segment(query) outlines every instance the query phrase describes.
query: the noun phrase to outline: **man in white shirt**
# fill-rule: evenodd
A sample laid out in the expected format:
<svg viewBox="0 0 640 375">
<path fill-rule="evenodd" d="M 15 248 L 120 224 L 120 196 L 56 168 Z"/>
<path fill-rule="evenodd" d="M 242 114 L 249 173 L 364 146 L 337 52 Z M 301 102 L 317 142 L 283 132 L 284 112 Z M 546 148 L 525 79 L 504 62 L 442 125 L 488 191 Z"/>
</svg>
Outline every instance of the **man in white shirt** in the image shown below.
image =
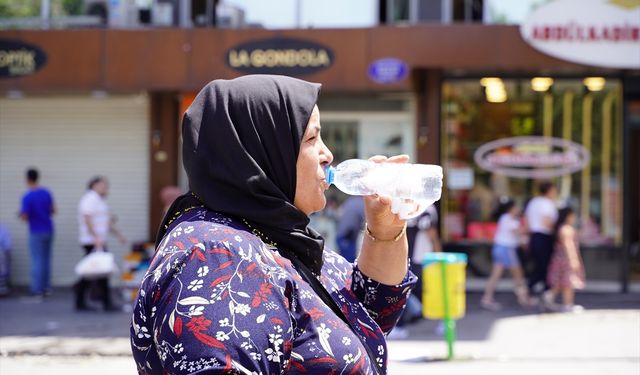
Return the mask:
<svg viewBox="0 0 640 375">
<path fill-rule="evenodd" d="M 78 211 L 79 229 L 79 241 L 86 254 L 96 251 L 107 251 L 106 244 L 108 234 L 111 232 L 117 236 L 121 243 L 125 243 L 126 239 L 115 226 L 111 216 L 105 199 L 109 191 L 108 181 L 103 177 L 99 176 L 92 179 L 89 183 L 88 190 L 82 197 L 79 203 Z M 75 307 L 77 311 L 83 311 L 90 310 L 86 303 L 86 291 L 90 285 L 90 281 L 85 279 L 80 279 L 75 287 L 76 298 L 75 301 Z M 112 304 L 108 278 L 102 278 L 93 280 L 99 288 L 102 301 L 105 311 L 110 311 L 119 310 Z"/>
<path fill-rule="evenodd" d="M 547 281 L 547 270 L 553 251 L 554 246 L 553 241 L 553 230 L 558 214 L 557 208 L 555 202 L 557 191 L 555 186 L 550 182 L 542 182 L 539 187 L 539 195 L 531 200 L 528 204 L 525 211 L 525 216 L 530 234 L 529 245 L 529 250 L 535 265 L 534 270 L 529 279 L 528 285 L 531 292 L 539 282 L 543 282 L 545 286 L 546 291 L 549 287 Z"/>
</svg>

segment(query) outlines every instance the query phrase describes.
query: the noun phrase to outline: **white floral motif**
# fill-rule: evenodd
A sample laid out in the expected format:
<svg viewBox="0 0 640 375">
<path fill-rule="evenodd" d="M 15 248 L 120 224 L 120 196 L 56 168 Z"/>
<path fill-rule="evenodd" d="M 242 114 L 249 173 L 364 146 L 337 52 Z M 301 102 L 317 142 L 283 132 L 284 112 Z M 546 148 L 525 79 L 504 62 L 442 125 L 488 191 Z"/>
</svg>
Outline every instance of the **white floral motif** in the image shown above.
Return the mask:
<svg viewBox="0 0 640 375">
<path fill-rule="evenodd" d="M 222 331 L 218 331 L 216 334 L 216 339 L 220 341 L 224 341 L 229 339 L 229 337 L 226 333 Z"/>
<path fill-rule="evenodd" d="M 189 316 L 193 317 L 194 316 L 198 316 L 203 315 L 203 312 L 205 308 L 206 307 L 202 306 L 191 305 L 189 309 Z"/>
<path fill-rule="evenodd" d="M 321 323 L 320 327 L 318 329 L 319 334 L 328 337 L 331 332 L 332 332 L 330 328 L 326 327 L 326 325 L 325 323 Z"/>
<path fill-rule="evenodd" d="M 283 340 L 279 334 L 269 334 L 269 341 L 273 344 L 276 349 L 277 351 L 283 342 Z"/>
<path fill-rule="evenodd" d="M 261 353 L 256 353 L 252 352 L 251 354 L 250 352 L 251 357 L 255 360 L 261 360 L 262 356 L 261 358 Z"/>
<path fill-rule="evenodd" d="M 331 331 L 332 332 L 330 328 L 326 327 L 325 323 L 321 323 L 320 327 L 318 327 L 319 340 L 321 345 L 325 352 L 326 352 L 332 356 L 334 356 L 330 345 L 328 339 L 330 335 Z"/>
<path fill-rule="evenodd" d="M 227 318 L 223 318 L 225 319 L 219 320 L 219 323 L 220 327 L 225 327 L 230 326 L 229 321 L 229 319 Z"/>
<path fill-rule="evenodd" d="M 246 316 L 248 312 L 249 313 L 251 309 L 248 305 L 244 304 L 237 304 L 234 309 L 234 312 L 237 313 L 241 314 L 244 316 Z"/>
<path fill-rule="evenodd" d="M 182 227 L 178 227 L 173 230 L 172 236 L 175 238 L 182 235 Z"/>
<path fill-rule="evenodd" d="M 273 301 L 269 301 L 263 305 L 267 310 L 274 310 L 278 308 L 278 307 Z"/>
<path fill-rule="evenodd" d="M 154 282 L 158 282 L 162 274 L 162 268 L 160 267 L 158 267 L 153 273 L 154 276 L 153 279 Z"/>
<path fill-rule="evenodd" d="M 313 295 L 310 291 L 306 290 L 302 290 L 304 291 L 300 292 L 300 297 L 303 299 L 310 299 L 314 296 Z"/>
<path fill-rule="evenodd" d="M 243 240 L 241 236 L 237 235 L 234 237 L 235 241 L 240 242 L 244 241 Z"/>
<path fill-rule="evenodd" d="M 197 279 L 192 281 L 191 281 L 189 285 L 188 284 L 187 289 L 194 291 L 196 291 L 203 287 L 203 280 L 199 279 Z"/>
<path fill-rule="evenodd" d="M 207 275 L 209 271 L 209 269 L 207 265 L 200 267 L 197 272 L 197 273 L 199 277 L 203 277 Z"/>
<path fill-rule="evenodd" d="M 193 232 L 194 231 L 194 227 L 193 226 L 189 226 L 183 231 L 187 234 L 189 234 Z"/>
<path fill-rule="evenodd" d="M 345 360 L 346 364 L 354 363 L 355 361 L 353 355 L 354 354 L 349 353 L 344 355 L 343 358 Z"/>
<path fill-rule="evenodd" d="M 247 350 L 252 348 L 253 347 L 251 343 L 247 342 L 243 342 L 241 345 L 241 348 Z"/>
<path fill-rule="evenodd" d="M 379 345 L 377 349 L 378 349 L 378 351 L 379 355 L 383 355 L 384 353 L 384 349 L 383 345 Z"/>
<path fill-rule="evenodd" d="M 280 357 L 281 357 L 283 353 L 276 349 L 277 350 L 271 349 L 273 348 L 269 348 L 265 350 L 265 352 L 267 355 L 268 360 L 272 361 L 273 362 L 280 363 Z"/>
<path fill-rule="evenodd" d="M 347 346 L 351 344 L 351 339 L 345 336 L 346 337 L 343 337 L 342 342 L 344 345 L 348 345 Z"/>
<path fill-rule="evenodd" d="M 174 353 L 178 353 L 178 354 L 183 352 L 184 350 L 182 343 L 178 343 L 173 349 Z M 174 366 L 175 368 L 175 365 Z"/>
<path fill-rule="evenodd" d="M 138 334 L 138 338 L 147 338 L 152 337 L 147 333 L 149 332 L 147 328 L 143 326 L 139 328 Z"/>
</svg>

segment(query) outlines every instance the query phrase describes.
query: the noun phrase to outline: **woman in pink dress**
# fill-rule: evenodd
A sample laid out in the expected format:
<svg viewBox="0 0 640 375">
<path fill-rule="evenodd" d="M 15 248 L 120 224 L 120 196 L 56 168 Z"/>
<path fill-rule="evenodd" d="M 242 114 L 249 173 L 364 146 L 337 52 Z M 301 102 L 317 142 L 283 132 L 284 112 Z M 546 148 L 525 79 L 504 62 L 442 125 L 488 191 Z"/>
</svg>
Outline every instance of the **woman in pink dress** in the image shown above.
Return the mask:
<svg viewBox="0 0 640 375">
<path fill-rule="evenodd" d="M 545 308 L 552 311 L 575 312 L 582 311 L 584 307 L 574 304 L 575 289 L 583 289 L 585 285 L 585 274 L 582 260 L 580 254 L 576 231 L 573 226 L 576 219 L 576 214 L 569 206 L 559 211 L 558 219 L 554 229 L 554 239 L 555 247 L 551 262 L 549 266 L 548 275 L 548 283 L 552 288 L 543 294 L 543 304 Z M 562 292 L 562 305 L 558 305 L 554 303 L 556 296 Z"/>
</svg>

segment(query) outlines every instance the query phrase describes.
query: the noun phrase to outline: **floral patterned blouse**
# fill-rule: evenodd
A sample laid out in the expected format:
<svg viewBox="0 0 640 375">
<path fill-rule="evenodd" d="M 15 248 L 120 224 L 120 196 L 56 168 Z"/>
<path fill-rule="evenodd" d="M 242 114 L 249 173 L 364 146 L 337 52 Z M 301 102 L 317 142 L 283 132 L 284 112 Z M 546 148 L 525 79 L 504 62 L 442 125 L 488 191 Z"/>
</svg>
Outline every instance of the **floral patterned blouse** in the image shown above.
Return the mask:
<svg viewBox="0 0 640 375">
<path fill-rule="evenodd" d="M 376 367 L 370 356 L 386 374 L 387 349 L 384 335 L 393 328 L 405 306 L 408 295 L 417 279 L 409 271 L 401 284 L 392 286 L 381 284 L 369 278 L 337 254 L 328 250 L 324 250 L 324 264 L 320 280 L 349 321 L 351 328 L 327 306 L 301 277 L 289 260 L 280 255 L 276 248 L 268 246 L 245 225 L 220 214 L 202 209 L 193 209 L 178 218 L 157 249 L 157 253 L 142 283 L 132 316 L 131 339 L 133 353 L 139 374 L 376 374 Z"/>
</svg>

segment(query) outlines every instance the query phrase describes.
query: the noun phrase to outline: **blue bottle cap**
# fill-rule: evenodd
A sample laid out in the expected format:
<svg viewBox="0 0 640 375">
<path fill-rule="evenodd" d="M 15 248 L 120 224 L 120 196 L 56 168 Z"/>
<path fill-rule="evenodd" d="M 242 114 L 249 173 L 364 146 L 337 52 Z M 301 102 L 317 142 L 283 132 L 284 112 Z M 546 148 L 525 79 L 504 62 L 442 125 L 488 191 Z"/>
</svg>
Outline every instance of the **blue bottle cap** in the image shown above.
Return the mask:
<svg viewBox="0 0 640 375">
<path fill-rule="evenodd" d="M 325 178 L 326 182 L 330 185 L 334 183 L 335 172 L 335 168 L 329 165 L 328 164 L 325 168 Z"/>
</svg>

